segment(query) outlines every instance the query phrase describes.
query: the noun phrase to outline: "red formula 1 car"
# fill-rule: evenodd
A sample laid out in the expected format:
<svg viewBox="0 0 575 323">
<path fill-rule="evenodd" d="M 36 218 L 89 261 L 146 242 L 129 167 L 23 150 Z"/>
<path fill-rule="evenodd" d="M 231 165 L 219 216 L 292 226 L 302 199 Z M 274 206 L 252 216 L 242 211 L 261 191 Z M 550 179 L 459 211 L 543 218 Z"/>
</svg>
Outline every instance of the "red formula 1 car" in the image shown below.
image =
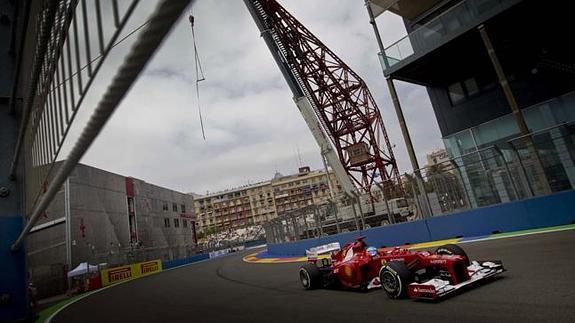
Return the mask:
<svg viewBox="0 0 575 323">
<path fill-rule="evenodd" d="M 501 261 L 475 261 L 471 262 L 463 249 L 457 245 L 449 244 L 439 247 L 433 253 L 428 251 L 413 251 L 401 248 L 383 249 L 379 250 L 373 247 L 367 247 L 363 237 L 359 237 L 355 242 L 349 243 L 339 250 L 333 250 L 330 258 L 318 259 L 313 253 L 308 255 L 308 262 L 300 267 L 299 273 L 300 281 L 305 289 L 324 288 L 339 286 L 344 288 L 365 290 L 382 287 L 390 298 L 401 298 L 405 297 L 434 300 L 454 292 L 464 287 L 487 279 L 505 271 Z"/>
</svg>

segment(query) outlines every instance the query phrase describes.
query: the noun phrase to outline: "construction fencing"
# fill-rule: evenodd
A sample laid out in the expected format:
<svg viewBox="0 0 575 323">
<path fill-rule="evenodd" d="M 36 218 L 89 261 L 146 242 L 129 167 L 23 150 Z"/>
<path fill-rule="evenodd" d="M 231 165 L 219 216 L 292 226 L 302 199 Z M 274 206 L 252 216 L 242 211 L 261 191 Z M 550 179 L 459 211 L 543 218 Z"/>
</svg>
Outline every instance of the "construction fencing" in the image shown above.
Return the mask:
<svg viewBox="0 0 575 323">
<path fill-rule="evenodd" d="M 455 158 L 403 175 L 402 181 L 406 195 L 405 200 L 392 200 L 374 203 L 364 201 L 345 207 L 316 206 L 312 205 L 280 216 L 264 225 L 268 243 L 278 243 L 319 237 L 344 232 L 444 215 L 472 209 L 575 189 L 575 123 L 560 125 L 524 136 L 518 137 L 476 150 Z M 353 216 L 344 216 L 345 209 L 354 209 Z M 410 214 L 400 214 L 406 211 Z"/>
</svg>

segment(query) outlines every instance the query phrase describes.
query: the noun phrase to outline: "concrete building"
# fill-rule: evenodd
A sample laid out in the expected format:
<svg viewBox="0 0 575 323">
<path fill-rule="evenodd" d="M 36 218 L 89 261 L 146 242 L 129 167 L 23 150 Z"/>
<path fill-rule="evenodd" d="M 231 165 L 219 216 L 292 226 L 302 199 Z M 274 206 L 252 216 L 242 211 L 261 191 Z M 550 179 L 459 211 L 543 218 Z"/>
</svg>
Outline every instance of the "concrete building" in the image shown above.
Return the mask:
<svg viewBox="0 0 575 323">
<path fill-rule="evenodd" d="M 192 196 L 148 183 L 142 180 L 123 176 L 85 165 L 80 164 L 75 169 L 45 214 L 31 232 L 27 245 L 28 265 L 33 281 L 38 284 L 39 290 L 44 296 L 63 292 L 66 287 L 66 271 L 84 261 L 93 264 L 106 263 L 110 265 L 129 263 L 160 258 L 164 260 L 181 258 L 193 254 L 195 250 L 195 221 Z"/>
<path fill-rule="evenodd" d="M 286 176 L 278 176 L 271 181 L 276 208 L 278 215 L 303 208 L 309 205 L 322 205 L 327 203 L 330 197 L 330 190 L 328 178 L 324 170 L 319 170 L 311 171 L 309 167 L 301 167 L 298 173 Z M 334 195 L 341 197 L 342 192 L 334 173 L 330 173 L 331 181 L 333 184 Z"/>
<path fill-rule="evenodd" d="M 329 186 L 325 171 L 321 170 L 311 171 L 309 167 L 302 167 L 297 174 L 285 176 L 277 174 L 272 180 L 213 193 L 202 196 L 195 194 L 194 206 L 198 221 L 198 231 L 205 232 L 219 231 L 239 228 L 251 225 L 261 224 L 273 219 L 285 212 L 296 210 L 312 204 L 319 205 L 327 203 L 330 196 Z M 335 193 L 339 197 L 342 193 L 334 174 L 330 173 Z"/>
<path fill-rule="evenodd" d="M 253 185 L 247 188 L 247 193 L 250 198 L 253 219 L 252 224 L 260 224 L 273 218 L 277 216 L 275 201 L 273 194 L 273 190 L 270 181 L 259 184 Z"/>
<path fill-rule="evenodd" d="M 449 163 L 450 159 L 446 149 L 442 148 L 443 149 L 438 149 L 426 154 L 427 164 L 428 168 L 430 166 L 434 166 L 441 165 L 447 163 Z"/>
<path fill-rule="evenodd" d="M 271 193 L 271 188 L 269 182 L 264 182 L 253 184 L 204 195 L 194 194 L 194 206 L 198 221 L 198 228 L 200 232 L 217 231 L 239 228 L 255 224 L 259 224 L 267 218 L 275 217 L 269 212 L 274 212 L 273 208 L 264 207 L 265 198 Z"/>
<path fill-rule="evenodd" d="M 458 164 L 463 182 L 468 189 L 471 206 L 476 207 L 575 188 L 575 173 L 574 158 L 567 152 L 575 146 L 571 135 L 575 132 L 575 49 L 569 44 L 572 16 L 569 2 L 559 1 L 551 5 L 532 0 L 430 0 L 420 1 L 398 0 L 369 0 L 376 15 L 388 9 L 403 18 L 408 35 L 384 48 L 380 54 L 383 69 L 388 81 L 397 80 L 426 86 L 447 152 Z M 415 107 L 403 106 L 404 111 Z M 506 162 L 510 164 L 508 168 L 501 166 Z"/>
</svg>

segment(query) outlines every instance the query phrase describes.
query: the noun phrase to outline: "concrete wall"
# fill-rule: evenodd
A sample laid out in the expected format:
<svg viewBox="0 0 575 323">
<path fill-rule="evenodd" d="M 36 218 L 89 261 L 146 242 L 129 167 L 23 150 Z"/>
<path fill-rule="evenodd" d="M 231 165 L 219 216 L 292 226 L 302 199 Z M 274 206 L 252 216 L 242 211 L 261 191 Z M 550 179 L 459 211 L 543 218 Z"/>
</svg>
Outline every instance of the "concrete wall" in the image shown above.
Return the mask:
<svg viewBox="0 0 575 323">
<path fill-rule="evenodd" d="M 134 179 L 135 192 L 135 202 L 138 236 L 143 248 L 149 248 L 150 257 L 165 259 L 163 260 L 182 258 L 191 255 L 195 246 L 192 223 L 192 219 L 182 216 L 182 212 L 190 216 L 194 211 L 193 197 L 190 195 L 166 189 L 140 180 Z M 162 201 L 168 202 L 168 210 L 162 210 Z M 165 223 L 166 220 L 170 222 L 170 226 L 166 228 Z M 175 202 L 178 211 L 174 211 L 173 206 Z M 178 227 L 174 226 L 176 218 L 178 221 Z M 185 212 L 182 211 L 182 205 L 185 205 Z"/>
<path fill-rule="evenodd" d="M 28 267 L 31 281 L 35 284 L 39 292 L 39 297 L 63 293 L 67 287 L 66 280 L 67 264 L 66 266 L 65 223 L 61 223 L 41 230 L 32 232 L 28 237 L 27 243 L 28 247 L 27 253 Z M 43 224 L 56 219 L 64 217 L 64 206 L 63 188 L 57 195 L 55 200 L 38 222 L 38 224 Z"/>
<path fill-rule="evenodd" d="M 84 165 L 78 165 L 70 177 L 70 199 L 72 246 L 72 267 L 76 266 L 82 262 L 88 261 L 92 263 L 99 262 L 115 262 L 114 259 L 108 259 L 109 251 L 118 248 L 118 244 L 124 247 L 129 246 L 130 242 L 127 213 L 127 204 L 125 186 L 125 177 Z"/>
<path fill-rule="evenodd" d="M 338 241 L 342 245 L 353 240 L 359 236 L 366 236 L 366 242 L 370 245 L 379 247 L 384 246 L 391 246 L 460 237 L 470 237 L 487 235 L 498 232 L 506 232 L 575 223 L 575 191 L 572 190 L 542 197 L 537 197 L 520 201 L 501 204 L 443 216 L 434 217 L 430 219 L 398 224 L 318 238 L 279 244 L 268 244 L 268 253 L 280 256 L 300 256 L 305 255 L 305 250 L 312 247 Z"/>
<path fill-rule="evenodd" d="M 160 258 L 164 260 L 187 257 L 193 254 L 195 246 L 191 219 L 183 218 L 181 212 L 183 203 L 188 214 L 193 214 L 193 196 L 133 179 L 136 222 L 140 244 L 131 243 L 129 225 L 126 185 L 126 177 L 89 166 L 79 164 L 69 177 L 70 193 L 71 269 L 83 262 L 98 263 L 107 263 L 111 265 L 130 263 Z M 68 269 L 66 257 L 66 222 L 56 224 L 31 233 L 29 237 L 27 254 L 31 278 L 37 286 L 41 297 L 63 293 L 66 289 L 66 273 Z M 65 204 L 64 187 L 62 187 L 49 207 L 46 213 L 37 223 L 36 228 L 52 221 L 65 219 Z M 162 209 L 161 201 L 169 202 L 168 211 Z M 164 227 L 165 219 L 170 221 L 170 227 Z M 173 203 L 177 204 L 178 211 L 173 211 Z M 173 226 L 176 218 L 179 222 L 179 227 Z M 152 199 L 161 202 L 153 204 Z M 187 226 L 183 225 L 185 219 Z"/>
</svg>

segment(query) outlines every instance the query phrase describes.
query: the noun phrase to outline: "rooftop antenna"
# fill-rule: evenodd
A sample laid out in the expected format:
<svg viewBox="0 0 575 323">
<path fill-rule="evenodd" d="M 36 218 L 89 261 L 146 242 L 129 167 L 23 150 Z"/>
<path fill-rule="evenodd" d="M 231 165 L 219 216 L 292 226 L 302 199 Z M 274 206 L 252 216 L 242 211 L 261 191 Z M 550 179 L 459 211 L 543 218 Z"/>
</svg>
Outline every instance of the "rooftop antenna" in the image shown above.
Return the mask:
<svg viewBox="0 0 575 323">
<path fill-rule="evenodd" d="M 297 154 L 299 163 L 299 167 L 303 167 L 304 166 L 303 163 L 299 147 L 300 146 L 296 145 Z"/>
<path fill-rule="evenodd" d="M 297 148 L 297 146 L 295 150 L 294 148 L 294 156 L 293 156 L 296 162 L 296 169 L 301 166 L 300 165 L 300 164 L 298 156 Z"/>
<path fill-rule="evenodd" d="M 194 53 L 195 69 L 196 79 L 195 83 L 197 100 L 198 104 L 198 110 L 203 139 L 206 140 L 205 132 L 202 115 L 201 110 L 200 102 L 199 83 L 205 80 L 205 78 L 199 55 L 197 48 L 196 41 L 194 26 L 195 19 L 191 12 L 189 16 L 189 22 L 190 20 L 193 41 Z"/>
</svg>

